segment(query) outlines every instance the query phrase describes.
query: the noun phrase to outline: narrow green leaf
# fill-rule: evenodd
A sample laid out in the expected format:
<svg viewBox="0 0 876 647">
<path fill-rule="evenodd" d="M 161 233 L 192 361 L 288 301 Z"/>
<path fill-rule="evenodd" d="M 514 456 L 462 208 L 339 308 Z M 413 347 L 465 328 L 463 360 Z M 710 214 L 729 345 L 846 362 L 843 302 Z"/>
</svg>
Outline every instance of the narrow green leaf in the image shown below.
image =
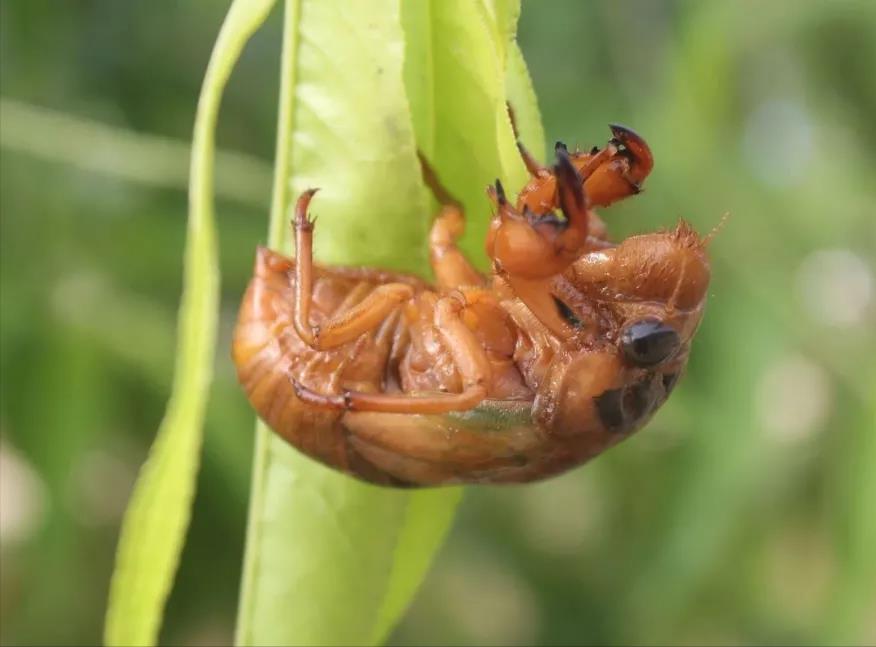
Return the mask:
<svg viewBox="0 0 876 647">
<path fill-rule="evenodd" d="M 514 149 L 513 136 L 505 108 L 505 49 L 511 43 L 516 3 L 501 2 L 508 18 L 499 24 L 497 13 L 481 2 L 400 3 L 396 0 L 354 4 L 335 1 L 287 0 L 275 187 L 269 243 L 288 252 L 288 216 L 291 200 L 305 187 L 321 187 L 311 207 L 318 220 L 315 232 L 316 254 L 322 262 L 383 266 L 428 273 L 425 241 L 433 209 L 420 177 L 416 148 L 424 150 L 452 190 L 470 206 L 476 247 L 481 246 L 490 210 L 483 190 L 497 175 L 516 184 L 526 177 L 518 157 L 506 162 L 499 148 Z M 289 644 L 374 644 L 383 641 L 411 600 L 451 522 L 461 489 L 446 489 L 409 493 L 366 486 L 306 459 L 259 424 L 258 429 L 248 536 L 236 641 L 242 645 Z"/>
<path fill-rule="evenodd" d="M 184 287 L 179 318 L 179 346 L 172 394 L 155 442 L 137 482 L 122 525 L 105 626 L 105 642 L 110 645 L 151 645 L 156 643 L 165 601 L 175 573 L 189 520 L 201 445 L 203 419 L 212 371 L 218 312 L 218 292 L 219 284 L 213 203 L 215 138 L 215 127 L 222 93 L 232 69 L 249 37 L 262 24 L 274 0 L 234 0 L 220 32 L 207 71 L 196 117 L 191 165 L 189 221 L 185 254 Z"/>
</svg>

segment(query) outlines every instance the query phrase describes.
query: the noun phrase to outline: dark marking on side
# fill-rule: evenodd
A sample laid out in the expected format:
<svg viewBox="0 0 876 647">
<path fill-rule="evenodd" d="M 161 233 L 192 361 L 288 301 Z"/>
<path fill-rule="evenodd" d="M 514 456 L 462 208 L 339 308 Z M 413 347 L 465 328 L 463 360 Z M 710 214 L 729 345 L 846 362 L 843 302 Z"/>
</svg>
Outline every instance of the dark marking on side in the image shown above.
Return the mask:
<svg viewBox="0 0 876 647">
<path fill-rule="evenodd" d="M 608 390 L 594 398 L 594 403 L 601 422 L 609 432 L 618 433 L 624 433 L 636 427 L 640 422 L 651 414 L 665 397 L 661 398 L 660 388 L 658 384 L 658 375 L 649 372 L 641 381 L 616 389 Z"/>
<path fill-rule="evenodd" d="M 623 389 L 613 389 L 605 392 L 594 399 L 598 414 L 603 425 L 610 431 L 621 431 L 624 424 L 624 417 L 622 401 L 623 397 Z"/>
<path fill-rule="evenodd" d="M 652 410 L 655 403 L 657 393 L 655 392 L 653 379 L 647 379 L 628 386 L 624 391 L 623 401 L 622 403 L 624 414 L 629 421 L 634 422 L 639 420 Z"/>
</svg>

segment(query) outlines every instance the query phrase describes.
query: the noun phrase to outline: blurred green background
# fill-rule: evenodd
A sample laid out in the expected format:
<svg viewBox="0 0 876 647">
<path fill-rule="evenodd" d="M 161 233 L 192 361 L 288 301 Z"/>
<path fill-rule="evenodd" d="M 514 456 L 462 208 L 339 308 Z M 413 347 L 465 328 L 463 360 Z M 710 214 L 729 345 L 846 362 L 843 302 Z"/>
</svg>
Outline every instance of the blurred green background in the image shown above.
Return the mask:
<svg viewBox="0 0 876 647">
<path fill-rule="evenodd" d="M 587 146 L 605 142 L 609 120 L 632 125 L 650 141 L 657 161 L 644 195 L 603 213 L 616 236 L 671 225 L 682 215 L 704 232 L 732 214 L 712 246 L 714 279 L 709 306 L 684 383 L 644 433 L 582 469 L 537 486 L 469 489 L 453 531 L 392 644 L 762 643 L 876 643 L 876 216 L 876 1 L 580 2 L 525 3 L 518 36 L 536 87 L 548 136 Z M 186 204 L 187 150 L 199 85 L 226 4 L 209 2 L 4 2 L 0 3 L 2 327 L 0 643 L 9 644 L 88 644 L 99 639 L 118 526 L 131 484 L 162 416 L 172 371 Z M 276 108 L 280 19 L 278 10 L 246 50 L 222 107 L 219 163 L 219 218 L 223 275 L 222 334 L 193 523 L 162 636 L 168 644 L 220 644 L 231 640 L 240 570 L 252 440 L 252 414 L 236 384 L 227 348 L 236 306 L 249 274 L 254 246 L 265 238 Z"/>
</svg>

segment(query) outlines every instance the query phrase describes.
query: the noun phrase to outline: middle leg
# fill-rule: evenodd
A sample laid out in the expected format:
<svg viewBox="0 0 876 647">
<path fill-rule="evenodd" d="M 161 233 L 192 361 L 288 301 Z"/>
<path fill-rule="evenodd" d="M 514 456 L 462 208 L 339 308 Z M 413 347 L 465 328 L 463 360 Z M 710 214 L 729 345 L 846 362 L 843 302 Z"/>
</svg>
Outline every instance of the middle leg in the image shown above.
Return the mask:
<svg viewBox="0 0 876 647">
<path fill-rule="evenodd" d="M 414 287 L 403 283 L 388 283 L 377 286 L 360 302 L 351 308 L 331 317 L 319 326 L 313 326 L 310 322 L 310 311 L 312 302 L 313 280 L 312 241 L 314 224 L 307 214 L 308 205 L 316 190 L 310 190 L 303 193 L 296 204 L 294 224 L 296 241 L 295 285 L 294 298 L 295 304 L 293 322 L 296 331 L 301 339 L 315 350 L 327 350 L 344 344 L 375 328 L 401 304 L 413 297 Z"/>
<path fill-rule="evenodd" d="M 290 376 L 292 385 L 298 398 L 307 403 L 318 407 L 339 410 L 399 413 L 436 414 L 472 409 L 486 398 L 491 377 L 491 367 L 485 351 L 475 336 L 462 320 L 461 314 L 468 302 L 462 292 L 439 299 L 435 307 L 435 325 L 441 335 L 443 343 L 451 355 L 462 380 L 463 390 L 459 393 L 438 393 L 431 395 L 419 395 L 370 393 L 346 390 L 339 394 L 324 394 L 309 389 Z"/>
</svg>

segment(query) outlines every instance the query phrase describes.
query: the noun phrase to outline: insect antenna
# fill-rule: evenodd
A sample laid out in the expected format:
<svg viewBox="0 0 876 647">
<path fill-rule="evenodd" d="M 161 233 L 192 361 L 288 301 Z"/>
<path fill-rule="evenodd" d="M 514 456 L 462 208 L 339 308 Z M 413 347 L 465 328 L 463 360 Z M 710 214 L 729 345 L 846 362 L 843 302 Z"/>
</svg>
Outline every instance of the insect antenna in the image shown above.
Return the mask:
<svg viewBox="0 0 876 647">
<path fill-rule="evenodd" d="M 724 228 L 731 215 L 730 212 L 725 212 L 721 217 L 719 221 L 702 240 L 702 245 L 705 249 L 712 241 Z"/>
</svg>

